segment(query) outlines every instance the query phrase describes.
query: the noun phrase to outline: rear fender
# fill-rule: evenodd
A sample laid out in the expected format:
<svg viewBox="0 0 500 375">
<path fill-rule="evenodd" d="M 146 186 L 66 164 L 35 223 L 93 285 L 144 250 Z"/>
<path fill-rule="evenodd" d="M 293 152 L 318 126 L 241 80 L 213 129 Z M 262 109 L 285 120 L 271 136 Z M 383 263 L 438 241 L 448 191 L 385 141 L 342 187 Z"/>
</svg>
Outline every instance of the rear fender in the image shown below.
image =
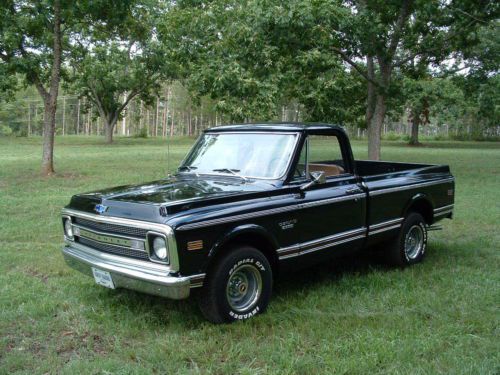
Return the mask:
<svg viewBox="0 0 500 375">
<path fill-rule="evenodd" d="M 411 198 L 407 203 L 404 208 L 402 213 L 402 217 L 406 217 L 409 211 L 413 211 L 415 210 L 421 213 L 424 217 L 429 225 L 433 223 L 433 211 L 434 205 L 431 197 L 424 193 L 418 193 Z"/>
</svg>

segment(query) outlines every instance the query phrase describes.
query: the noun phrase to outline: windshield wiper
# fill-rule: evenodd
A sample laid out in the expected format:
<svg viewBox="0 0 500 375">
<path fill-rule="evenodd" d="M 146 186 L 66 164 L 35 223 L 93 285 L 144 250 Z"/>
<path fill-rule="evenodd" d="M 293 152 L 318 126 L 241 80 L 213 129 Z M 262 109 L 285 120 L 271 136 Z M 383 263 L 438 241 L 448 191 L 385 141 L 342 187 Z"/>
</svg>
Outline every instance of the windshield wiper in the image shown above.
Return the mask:
<svg viewBox="0 0 500 375">
<path fill-rule="evenodd" d="M 179 173 L 180 172 L 183 171 L 187 171 L 189 172 L 193 170 L 197 169 L 197 167 L 191 166 L 184 165 L 186 166 L 182 166 L 178 168 Z"/>
<path fill-rule="evenodd" d="M 237 173 L 238 172 L 240 172 L 240 170 L 238 169 L 222 168 L 218 168 L 220 169 L 213 169 L 212 171 L 216 172 L 227 173 L 228 173 L 241 178 L 245 181 L 247 181 L 247 178 Z"/>
</svg>

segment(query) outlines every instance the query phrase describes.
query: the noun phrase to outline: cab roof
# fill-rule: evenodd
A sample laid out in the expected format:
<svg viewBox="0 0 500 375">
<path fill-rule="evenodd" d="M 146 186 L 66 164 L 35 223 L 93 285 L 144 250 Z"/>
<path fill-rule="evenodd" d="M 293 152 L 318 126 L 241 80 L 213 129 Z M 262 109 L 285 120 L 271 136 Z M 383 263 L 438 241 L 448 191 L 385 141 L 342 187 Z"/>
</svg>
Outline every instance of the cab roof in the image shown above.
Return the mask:
<svg viewBox="0 0 500 375">
<path fill-rule="evenodd" d="M 340 132 L 344 133 L 344 129 L 338 125 L 334 125 L 321 123 L 310 123 L 288 122 L 274 122 L 272 123 L 251 123 L 241 124 L 225 125 L 211 128 L 206 130 L 205 132 L 215 133 L 216 132 L 245 132 L 256 131 L 285 132 L 302 132 L 307 133 L 311 132 L 328 133 L 335 133 Z"/>
</svg>

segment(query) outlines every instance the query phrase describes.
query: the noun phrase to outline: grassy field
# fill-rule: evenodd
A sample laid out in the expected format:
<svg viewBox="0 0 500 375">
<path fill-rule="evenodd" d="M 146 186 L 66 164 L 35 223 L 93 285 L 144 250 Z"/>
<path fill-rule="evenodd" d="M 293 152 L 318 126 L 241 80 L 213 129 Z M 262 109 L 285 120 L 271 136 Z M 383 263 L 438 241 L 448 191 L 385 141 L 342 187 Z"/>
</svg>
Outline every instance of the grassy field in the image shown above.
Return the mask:
<svg viewBox="0 0 500 375">
<path fill-rule="evenodd" d="M 72 194 L 108 186 L 145 181 L 163 177 L 167 170 L 167 144 L 166 140 L 118 139 L 113 146 L 105 146 L 102 139 L 66 137 L 56 140 L 56 178 L 44 179 L 38 176 L 41 154 L 40 139 L 0 139 L 0 374 L 80 374 L 214 373 L 219 374 L 306 374 L 329 373 L 354 374 L 394 373 L 409 374 L 498 374 L 500 370 L 500 266 L 499 259 L 500 227 L 500 143 L 433 142 L 417 149 L 397 142 L 383 144 L 383 159 L 450 164 L 456 179 L 456 219 L 444 221 L 444 231 L 431 232 L 427 257 L 422 264 L 403 270 L 389 268 L 367 256 L 334 262 L 279 280 L 268 312 L 247 322 L 218 326 L 207 323 L 200 314 L 194 300 L 172 301 L 124 290 L 112 291 L 95 285 L 93 280 L 68 268 L 61 257 L 62 234 L 59 213 Z M 174 169 L 193 142 L 189 139 L 178 139 L 170 144 L 170 171 Z M 354 157 L 365 158 L 366 143 L 354 142 Z"/>
</svg>

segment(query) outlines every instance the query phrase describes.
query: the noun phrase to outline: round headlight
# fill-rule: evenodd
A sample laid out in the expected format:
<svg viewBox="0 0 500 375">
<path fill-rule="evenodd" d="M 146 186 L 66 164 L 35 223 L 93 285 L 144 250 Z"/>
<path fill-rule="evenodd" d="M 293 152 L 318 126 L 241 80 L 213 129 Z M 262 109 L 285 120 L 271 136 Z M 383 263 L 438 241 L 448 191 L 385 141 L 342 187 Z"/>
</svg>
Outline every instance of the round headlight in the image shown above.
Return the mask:
<svg viewBox="0 0 500 375">
<path fill-rule="evenodd" d="M 155 237 L 153 243 L 153 247 L 154 253 L 157 258 L 161 260 L 166 260 L 167 258 L 167 246 L 164 238 L 160 237 Z"/>
<path fill-rule="evenodd" d="M 64 221 L 64 225 L 65 235 L 69 238 L 73 238 L 73 230 L 71 222 L 71 220 L 67 219 Z"/>
</svg>

